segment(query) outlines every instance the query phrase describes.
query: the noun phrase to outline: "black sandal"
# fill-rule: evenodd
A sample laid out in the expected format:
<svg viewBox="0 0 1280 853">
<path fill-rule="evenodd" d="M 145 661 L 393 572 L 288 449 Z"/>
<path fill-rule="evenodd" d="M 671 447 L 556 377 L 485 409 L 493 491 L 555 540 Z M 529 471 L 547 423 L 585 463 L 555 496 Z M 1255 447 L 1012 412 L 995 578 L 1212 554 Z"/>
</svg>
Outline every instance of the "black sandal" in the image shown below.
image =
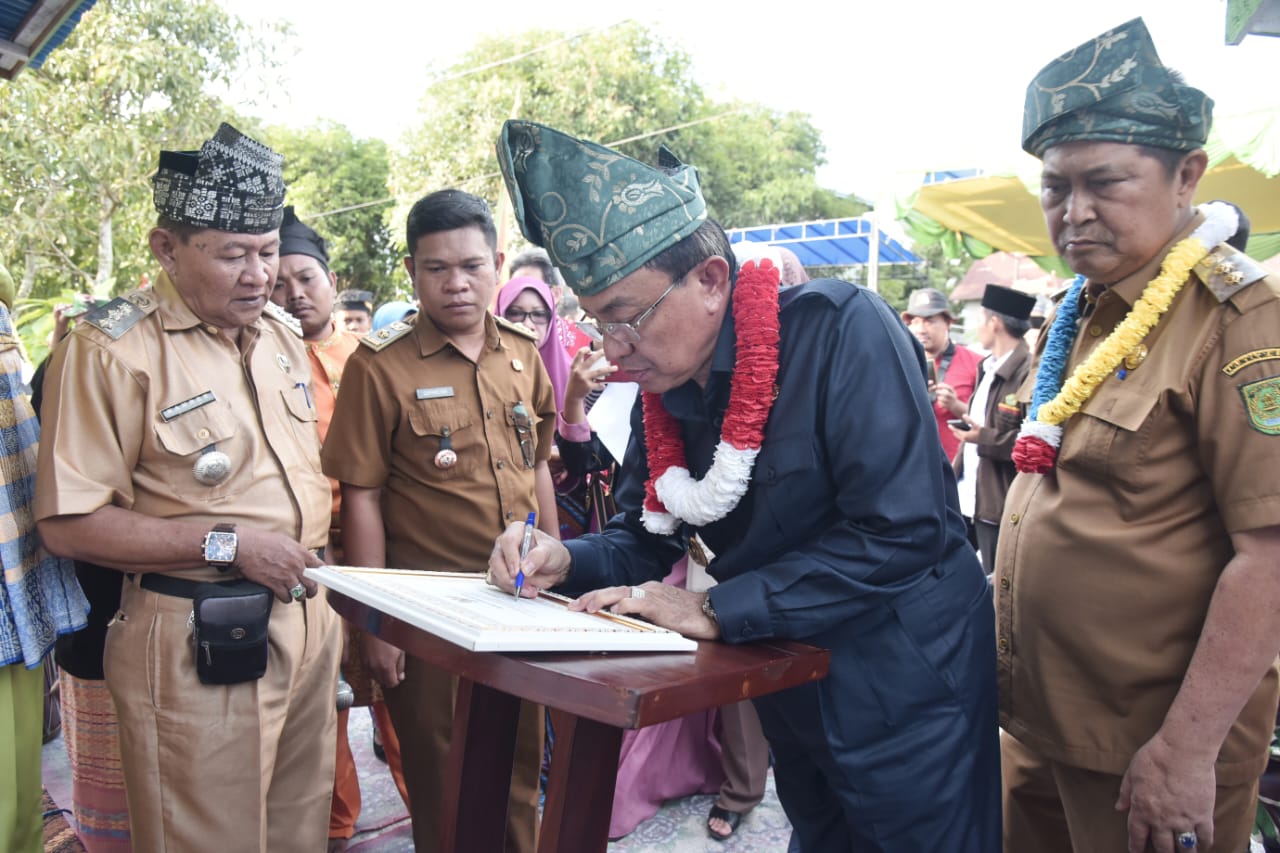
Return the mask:
<svg viewBox="0 0 1280 853">
<path fill-rule="evenodd" d="M 713 804 L 708 815 L 708 821 L 707 830 L 710 837 L 715 840 L 724 841 L 732 836 L 740 824 L 742 817 L 740 813 L 730 811 Z M 722 835 L 717 833 L 710 826 L 711 819 L 719 819 L 729 824 L 729 833 Z"/>
</svg>

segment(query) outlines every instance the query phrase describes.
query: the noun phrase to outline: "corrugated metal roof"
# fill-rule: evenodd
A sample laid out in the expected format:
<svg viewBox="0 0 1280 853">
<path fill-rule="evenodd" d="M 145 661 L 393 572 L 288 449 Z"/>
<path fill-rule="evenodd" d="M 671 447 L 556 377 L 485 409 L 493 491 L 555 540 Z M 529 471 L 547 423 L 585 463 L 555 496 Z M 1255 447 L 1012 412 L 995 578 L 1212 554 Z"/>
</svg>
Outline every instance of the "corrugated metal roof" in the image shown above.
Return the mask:
<svg viewBox="0 0 1280 853">
<path fill-rule="evenodd" d="M 95 0 L 0 0 L 0 78 L 11 79 L 25 67 L 38 68 L 52 50 L 64 41 L 79 22 L 82 14 L 94 5 Z"/>
</svg>

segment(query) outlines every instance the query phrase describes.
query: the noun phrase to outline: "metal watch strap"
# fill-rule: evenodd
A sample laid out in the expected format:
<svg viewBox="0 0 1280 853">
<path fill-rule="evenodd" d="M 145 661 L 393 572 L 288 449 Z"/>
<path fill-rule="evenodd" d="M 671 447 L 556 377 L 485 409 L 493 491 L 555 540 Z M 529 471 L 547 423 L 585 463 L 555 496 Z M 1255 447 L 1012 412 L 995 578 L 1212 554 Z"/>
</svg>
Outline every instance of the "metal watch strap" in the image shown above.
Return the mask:
<svg viewBox="0 0 1280 853">
<path fill-rule="evenodd" d="M 719 627 L 719 623 L 718 618 L 710 597 L 709 592 L 704 598 L 701 607 L 703 614 Z"/>
</svg>

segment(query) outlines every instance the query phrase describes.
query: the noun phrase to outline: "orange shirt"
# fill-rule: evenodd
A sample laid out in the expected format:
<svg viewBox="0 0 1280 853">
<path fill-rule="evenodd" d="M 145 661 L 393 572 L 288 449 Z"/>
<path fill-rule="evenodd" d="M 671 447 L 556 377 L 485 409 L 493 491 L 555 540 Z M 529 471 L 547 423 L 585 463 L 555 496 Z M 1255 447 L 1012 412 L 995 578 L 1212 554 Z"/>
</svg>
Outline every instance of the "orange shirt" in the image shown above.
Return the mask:
<svg viewBox="0 0 1280 853">
<path fill-rule="evenodd" d="M 323 341 L 304 341 L 311 368 L 313 403 L 317 412 L 317 427 L 321 444 L 325 440 L 333 414 L 346 360 L 359 347 L 360 335 L 338 327 L 331 320 L 331 334 Z M 340 481 L 330 479 L 332 494 L 332 510 L 331 533 L 338 529 L 338 518 L 340 507 Z"/>
</svg>

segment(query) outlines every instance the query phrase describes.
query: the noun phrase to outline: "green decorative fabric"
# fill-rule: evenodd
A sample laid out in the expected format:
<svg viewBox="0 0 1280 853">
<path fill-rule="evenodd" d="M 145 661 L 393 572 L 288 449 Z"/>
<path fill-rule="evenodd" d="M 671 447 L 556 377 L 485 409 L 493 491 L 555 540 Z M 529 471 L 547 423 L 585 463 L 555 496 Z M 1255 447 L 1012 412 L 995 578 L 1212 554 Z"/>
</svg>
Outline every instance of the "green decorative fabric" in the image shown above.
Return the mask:
<svg viewBox="0 0 1280 853">
<path fill-rule="evenodd" d="M 696 169 L 680 163 L 664 150 L 662 168 L 650 166 L 606 148 L 530 121 L 510 120 L 504 123 L 497 145 L 498 158 L 516 218 L 526 239 L 545 248 L 572 290 L 582 296 L 600 292 L 643 266 L 646 262 L 694 232 L 707 218 Z"/>
<path fill-rule="evenodd" d="M 1204 146 L 1211 125 L 1213 101 L 1201 91 L 1175 81 L 1160 60 L 1143 19 L 1136 18 L 1069 51 L 1044 67 L 1028 86 L 1025 100 L 1022 148 L 1038 158 L 1051 146 L 1076 141 L 1107 141 L 1189 151 Z"/>
</svg>

